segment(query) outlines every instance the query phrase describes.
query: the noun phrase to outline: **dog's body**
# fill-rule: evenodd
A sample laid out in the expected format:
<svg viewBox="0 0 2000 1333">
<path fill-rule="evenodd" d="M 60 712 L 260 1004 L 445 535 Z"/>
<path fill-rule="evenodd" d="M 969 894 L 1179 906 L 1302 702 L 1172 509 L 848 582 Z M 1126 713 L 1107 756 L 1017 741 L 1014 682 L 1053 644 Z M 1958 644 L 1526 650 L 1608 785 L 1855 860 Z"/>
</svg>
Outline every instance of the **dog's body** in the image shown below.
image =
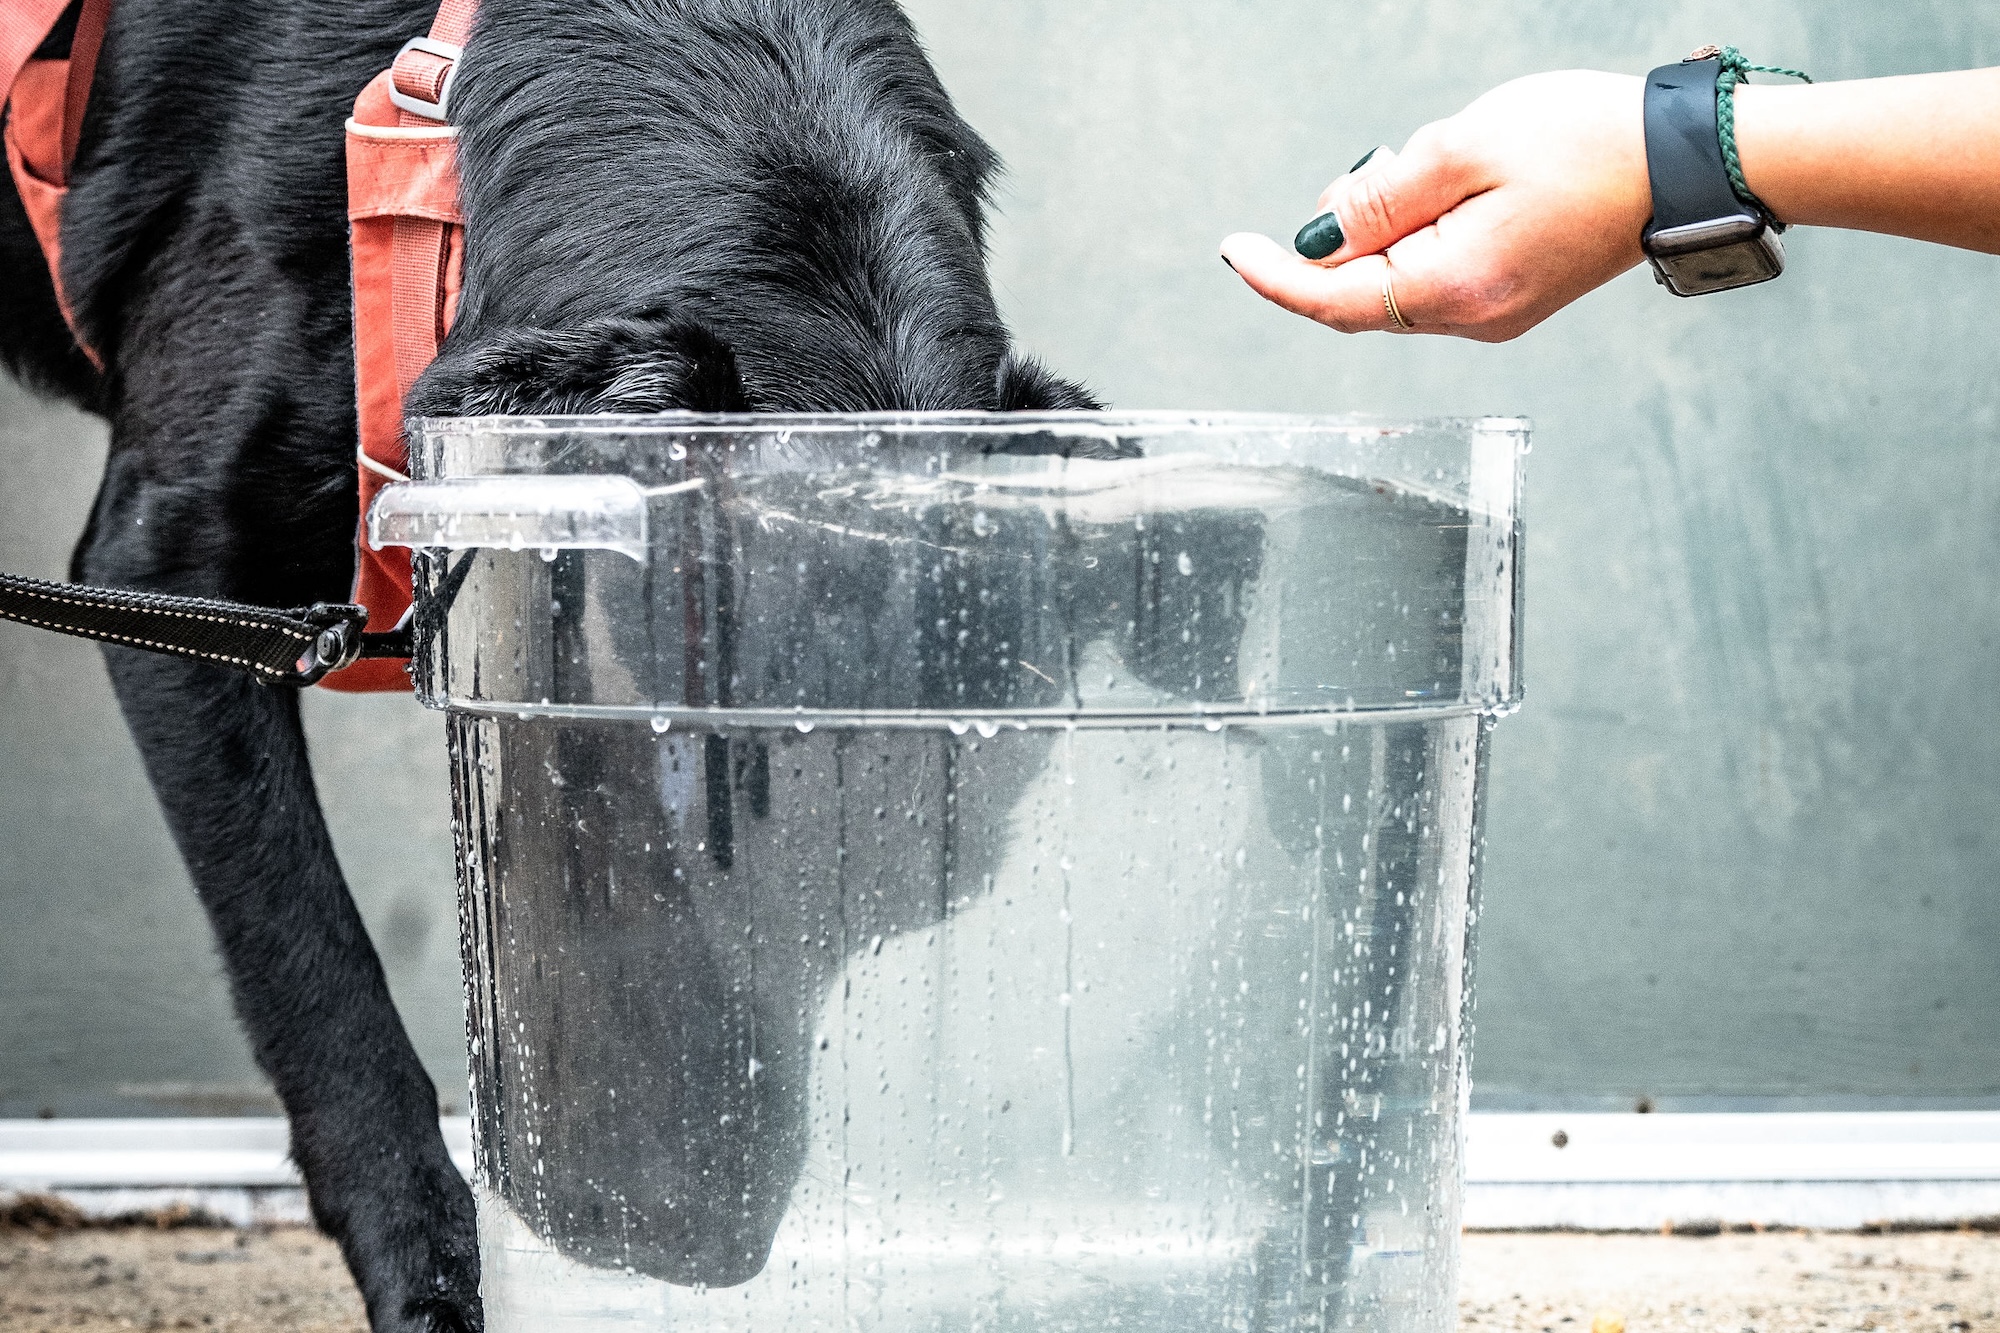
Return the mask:
<svg viewBox="0 0 2000 1333">
<path fill-rule="evenodd" d="M 409 404 L 414 412 L 1057 408 L 1091 406 L 1083 392 L 1011 357 L 983 269 L 981 205 L 992 154 L 957 116 L 891 0 L 485 0 L 454 103 L 468 232 L 465 294 L 450 341 Z M 64 219 L 64 279 L 83 333 L 108 364 L 100 377 L 72 341 L 18 198 L 0 189 L 0 358 L 24 380 L 104 415 L 113 429 L 106 476 L 72 576 L 86 582 L 288 606 L 346 599 L 354 569 L 355 415 L 341 126 L 355 95 L 432 16 L 423 0 L 119 2 L 101 66 Z M 317 1220 L 342 1244 L 377 1330 L 475 1329 L 480 1322 L 470 1196 L 439 1140 L 436 1093 L 407 1040 L 333 854 L 309 771 L 295 696 L 199 664 L 114 649 L 105 654 L 118 696 L 218 938 L 242 1020 L 286 1107 Z"/>
</svg>

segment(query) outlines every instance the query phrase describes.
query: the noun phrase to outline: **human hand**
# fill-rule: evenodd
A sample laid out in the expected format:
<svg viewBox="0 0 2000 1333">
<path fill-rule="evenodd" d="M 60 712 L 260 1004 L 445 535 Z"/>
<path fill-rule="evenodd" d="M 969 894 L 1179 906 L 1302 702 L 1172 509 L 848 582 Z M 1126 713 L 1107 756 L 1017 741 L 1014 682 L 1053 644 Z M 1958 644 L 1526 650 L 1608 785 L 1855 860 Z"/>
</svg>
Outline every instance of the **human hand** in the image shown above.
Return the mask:
<svg viewBox="0 0 2000 1333">
<path fill-rule="evenodd" d="M 1400 155 L 1384 148 L 1328 187 L 1298 244 L 1323 256 L 1312 260 L 1261 235 L 1236 234 L 1223 241 L 1222 255 L 1255 291 L 1283 307 L 1347 333 L 1396 329 L 1384 288 L 1393 287 L 1395 307 L 1413 330 L 1497 342 L 1518 337 L 1566 305 L 1645 260 L 1639 238 L 1653 211 L 1646 158 L 1642 79 L 1592 72 L 1567 72 L 1526 77 L 1490 92 L 1457 115 L 1417 130 Z"/>
</svg>

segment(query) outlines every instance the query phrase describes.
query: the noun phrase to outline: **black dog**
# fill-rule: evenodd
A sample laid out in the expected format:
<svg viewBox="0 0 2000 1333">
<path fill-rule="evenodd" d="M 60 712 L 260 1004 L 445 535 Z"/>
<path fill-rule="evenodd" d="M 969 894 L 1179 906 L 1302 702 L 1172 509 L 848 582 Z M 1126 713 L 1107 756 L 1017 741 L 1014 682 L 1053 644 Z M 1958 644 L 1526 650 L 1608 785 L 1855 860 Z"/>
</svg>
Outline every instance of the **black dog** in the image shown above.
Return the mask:
<svg viewBox="0 0 2000 1333">
<path fill-rule="evenodd" d="M 414 413 L 701 410 L 1040 409 L 1093 406 L 1085 392 L 1011 356 L 983 268 L 982 203 L 994 156 L 953 110 L 900 11 L 883 0 L 485 0 L 455 98 L 469 243 L 464 298 L 450 341 L 408 405 Z M 355 95 L 432 16 L 422 1 L 126 0 L 116 8 L 64 215 L 64 280 L 85 337 L 106 359 L 100 376 L 73 344 L 17 197 L 0 192 L 0 357 L 24 380 L 102 414 L 113 426 L 107 474 L 72 570 L 78 581 L 287 606 L 345 599 L 352 579 L 357 479 L 341 125 Z M 240 1016 L 287 1109 L 316 1220 L 341 1243 L 377 1330 L 476 1329 L 480 1323 L 471 1201 L 438 1136 L 436 1093 L 407 1040 L 333 854 L 312 783 L 295 696 L 199 664 L 111 649 L 105 655 L 119 699 L 222 948 Z"/>
</svg>

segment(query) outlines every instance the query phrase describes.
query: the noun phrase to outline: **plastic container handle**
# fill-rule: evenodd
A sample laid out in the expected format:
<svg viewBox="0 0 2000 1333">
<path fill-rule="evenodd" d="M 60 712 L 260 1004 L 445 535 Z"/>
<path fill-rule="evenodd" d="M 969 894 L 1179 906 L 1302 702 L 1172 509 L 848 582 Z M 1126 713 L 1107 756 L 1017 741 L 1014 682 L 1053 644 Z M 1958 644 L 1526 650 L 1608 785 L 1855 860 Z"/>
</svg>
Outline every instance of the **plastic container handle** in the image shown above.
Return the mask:
<svg viewBox="0 0 2000 1333">
<path fill-rule="evenodd" d="M 384 488 L 369 511 L 366 530 L 371 547 L 532 550 L 609 550 L 643 562 L 648 552 L 648 491 L 629 477 L 589 475 L 506 475 L 401 483 Z M 676 491 L 699 487 L 698 482 L 664 489 Z"/>
</svg>

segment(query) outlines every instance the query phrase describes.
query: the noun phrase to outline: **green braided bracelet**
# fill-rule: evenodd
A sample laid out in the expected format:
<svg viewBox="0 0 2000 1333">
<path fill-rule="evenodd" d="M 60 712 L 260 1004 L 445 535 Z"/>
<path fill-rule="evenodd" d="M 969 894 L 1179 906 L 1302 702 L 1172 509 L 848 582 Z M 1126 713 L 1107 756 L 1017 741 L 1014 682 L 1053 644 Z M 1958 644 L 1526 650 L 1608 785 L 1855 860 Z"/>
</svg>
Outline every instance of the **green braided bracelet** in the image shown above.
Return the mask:
<svg viewBox="0 0 2000 1333">
<path fill-rule="evenodd" d="M 1792 78 L 1808 84 L 1814 82 L 1810 76 L 1800 71 L 1780 67 L 1752 64 L 1736 47 L 1709 48 L 1697 53 L 1692 59 L 1718 58 L 1722 67 L 1717 82 L 1717 116 L 1720 147 L 1732 186 L 1740 201 L 1769 213 L 1749 188 L 1743 172 L 1735 134 L 1735 90 L 1753 72 L 1763 72 Z"/>
</svg>

